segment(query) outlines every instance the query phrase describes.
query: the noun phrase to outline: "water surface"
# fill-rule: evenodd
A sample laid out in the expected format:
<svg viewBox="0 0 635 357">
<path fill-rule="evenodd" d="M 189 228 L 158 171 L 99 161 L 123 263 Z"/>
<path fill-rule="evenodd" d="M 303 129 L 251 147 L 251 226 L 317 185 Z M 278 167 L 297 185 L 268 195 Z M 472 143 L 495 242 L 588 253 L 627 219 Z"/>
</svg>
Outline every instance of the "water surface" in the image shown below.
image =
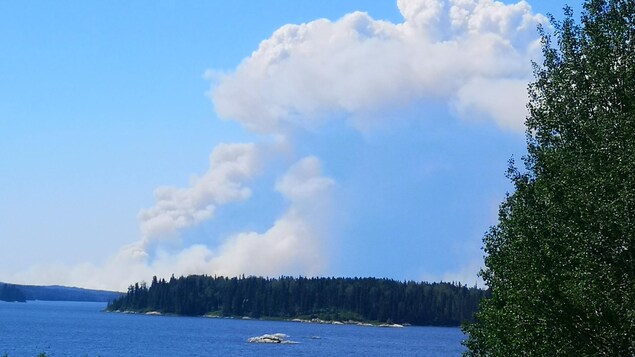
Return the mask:
<svg viewBox="0 0 635 357">
<path fill-rule="evenodd" d="M 463 350 L 460 342 L 464 337 L 459 328 L 419 327 L 393 328 L 366 327 L 346 325 L 328 325 L 273 321 L 136 315 L 100 312 L 105 307 L 104 303 L 31 301 L 26 303 L 10 303 L 0 302 L 0 356 L 5 353 L 10 357 L 33 356 L 45 351 L 49 356 L 268 356 L 325 356 L 346 355 L 379 356 L 459 356 Z M 269 333 L 284 333 L 299 344 L 252 344 L 245 341 L 250 337 Z"/>
</svg>

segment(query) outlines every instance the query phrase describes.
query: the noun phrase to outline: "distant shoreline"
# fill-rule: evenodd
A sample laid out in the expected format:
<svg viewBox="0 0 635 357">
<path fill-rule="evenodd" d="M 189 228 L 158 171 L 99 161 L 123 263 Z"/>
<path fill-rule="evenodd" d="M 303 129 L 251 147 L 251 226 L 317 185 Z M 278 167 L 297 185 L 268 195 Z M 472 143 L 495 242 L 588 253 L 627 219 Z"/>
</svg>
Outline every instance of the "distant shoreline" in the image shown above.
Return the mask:
<svg viewBox="0 0 635 357">
<path fill-rule="evenodd" d="M 245 316 L 223 316 L 210 314 L 195 316 L 174 314 L 172 313 L 164 313 L 157 311 L 150 311 L 144 312 L 129 310 L 103 310 L 103 312 L 110 313 L 155 316 L 180 317 L 194 317 L 220 319 L 247 320 L 274 321 L 280 321 L 302 323 L 315 324 L 348 325 L 368 327 L 401 328 L 412 326 L 410 323 L 400 324 L 394 324 L 366 321 L 362 321 L 348 320 L 344 321 L 332 320 L 325 320 L 317 318 L 310 319 L 294 318 L 285 318 L 269 317 L 253 318 Z M 457 326 L 433 326 L 436 327 L 459 327 Z"/>
<path fill-rule="evenodd" d="M 20 302 L 35 301 L 64 301 L 87 302 L 100 302 L 107 303 L 124 295 L 124 293 L 112 291 L 90 289 L 53 285 L 49 286 L 29 285 L 13 284 L 0 282 L 0 300 L 5 301 L 16 301 Z"/>
</svg>

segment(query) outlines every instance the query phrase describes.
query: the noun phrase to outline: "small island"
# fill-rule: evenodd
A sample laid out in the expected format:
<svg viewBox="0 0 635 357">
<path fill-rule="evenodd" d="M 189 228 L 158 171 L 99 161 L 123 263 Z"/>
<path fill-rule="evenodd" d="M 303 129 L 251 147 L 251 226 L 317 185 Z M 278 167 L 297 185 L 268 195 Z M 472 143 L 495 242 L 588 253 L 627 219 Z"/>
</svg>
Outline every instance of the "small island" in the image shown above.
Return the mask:
<svg viewBox="0 0 635 357">
<path fill-rule="evenodd" d="M 434 283 L 372 278 L 328 278 L 282 277 L 278 278 L 248 277 L 232 277 L 192 275 L 186 277 L 172 278 L 168 281 L 154 277 L 149 287 L 144 282 L 130 286 L 126 294 L 108 304 L 106 311 L 157 315 L 166 314 L 192 316 L 225 317 L 282 320 L 287 320 L 300 322 L 369 324 L 387 327 L 414 325 L 427 326 L 457 326 L 466 321 L 472 321 L 479 302 L 488 292 L 484 290 L 455 283 Z"/>
</svg>

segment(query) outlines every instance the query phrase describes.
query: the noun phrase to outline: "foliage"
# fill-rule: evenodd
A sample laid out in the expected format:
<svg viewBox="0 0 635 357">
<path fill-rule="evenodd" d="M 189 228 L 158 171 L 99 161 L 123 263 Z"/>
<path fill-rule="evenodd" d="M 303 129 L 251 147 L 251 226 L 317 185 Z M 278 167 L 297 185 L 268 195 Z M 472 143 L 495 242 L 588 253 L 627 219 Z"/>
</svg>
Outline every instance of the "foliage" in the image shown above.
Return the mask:
<svg viewBox="0 0 635 357">
<path fill-rule="evenodd" d="M 631 0 L 590 0 L 585 3 L 581 23 L 574 21 L 571 9 L 565 8 L 565 20 L 554 21 L 556 48 L 552 42 L 552 37 L 541 30 L 543 44 L 544 64 L 535 66 L 535 81 L 530 87 L 529 115 L 527 121 L 528 154 L 524 159 L 526 171 L 522 173 L 510 164 L 509 176 L 516 189 L 501 205 L 498 224 L 484 236 L 485 268 L 481 273 L 491 292 L 491 297 L 482 302 L 474 324 L 466 326 L 468 356 L 635 356 L 635 12 L 635 3 Z"/>
<path fill-rule="evenodd" d="M 143 282 L 130 287 L 127 294 L 109 304 L 107 311 L 131 311 L 146 312 L 151 311 L 196 316 L 210 313 L 223 316 L 239 316 L 277 318 L 319 318 L 327 320 L 347 320 L 407 323 L 418 325 L 434 325 L 457 326 L 464 321 L 471 320 L 479 301 L 485 294 L 484 290 L 448 283 L 432 283 L 402 282 L 386 279 L 364 278 L 326 278 L 282 277 L 275 279 L 256 277 L 213 277 L 196 275 L 177 278 L 172 277 L 169 281 L 154 279 L 149 289 Z"/>
</svg>

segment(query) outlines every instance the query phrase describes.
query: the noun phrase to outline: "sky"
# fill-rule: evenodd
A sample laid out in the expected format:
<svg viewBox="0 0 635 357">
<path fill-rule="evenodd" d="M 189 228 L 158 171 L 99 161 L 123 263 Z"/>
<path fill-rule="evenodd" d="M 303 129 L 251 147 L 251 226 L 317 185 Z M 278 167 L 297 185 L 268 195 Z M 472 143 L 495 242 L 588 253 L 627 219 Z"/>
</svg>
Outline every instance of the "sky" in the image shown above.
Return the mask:
<svg viewBox="0 0 635 357">
<path fill-rule="evenodd" d="M 471 285 L 481 283 L 475 275 L 482 265 L 481 238 L 496 221 L 498 204 L 512 188 L 504 175 L 509 158 L 520 159 L 525 151 L 524 123 L 527 84 L 532 80 L 531 61 L 541 61 L 536 26 L 548 26 L 547 12 L 561 19 L 565 2 L 579 15 L 581 1 L 402 0 L 242 1 L 84 1 L 6 1 L 0 3 L 0 257 L 0 281 L 27 284 L 55 284 L 122 291 L 137 280 L 192 274 L 235 275 L 374 276 L 400 280 L 457 281 Z"/>
</svg>

